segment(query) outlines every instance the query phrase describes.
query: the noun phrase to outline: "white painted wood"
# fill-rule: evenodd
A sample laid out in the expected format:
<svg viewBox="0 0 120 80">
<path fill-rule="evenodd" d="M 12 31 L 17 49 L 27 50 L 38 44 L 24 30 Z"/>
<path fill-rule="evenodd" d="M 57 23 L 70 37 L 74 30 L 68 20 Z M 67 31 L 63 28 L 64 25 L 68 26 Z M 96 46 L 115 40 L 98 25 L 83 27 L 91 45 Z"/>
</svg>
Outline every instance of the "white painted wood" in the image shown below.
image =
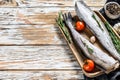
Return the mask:
<svg viewBox="0 0 120 80">
<path fill-rule="evenodd" d="M 74 2 L 77 0 L 11 0 L 9 1 L 5 0 L 1 0 L 0 3 L 1 7 L 50 7 L 48 6 L 57 7 L 74 7 Z M 96 7 L 103 6 L 103 4 L 104 4 L 106 0 L 96 0 L 98 1 L 94 0 L 84 0 L 88 6 L 92 6 Z"/>
<path fill-rule="evenodd" d="M 58 45 L 54 46 L 51 45 L 47 46 L 0 46 L 0 69 L 80 69 L 80 68 L 77 62 L 76 61 L 76 60 L 71 51 L 68 47 L 69 46 L 56 46 Z"/>
<path fill-rule="evenodd" d="M 83 75 L 81 71 L 4 71 L 2 72 L 1 70 L 0 75 L 0 79 L 3 80 L 84 80 L 84 79 Z"/>
<path fill-rule="evenodd" d="M 38 25 L 43 24 L 48 24 L 46 25 L 50 24 L 54 24 L 56 23 L 55 21 L 56 16 L 57 18 L 58 12 L 63 11 L 61 12 L 66 12 L 71 11 L 69 12 L 74 12 L 75 15 L 75 13 L 74 8 L 58 8 L 52 7 L 54 8 L 0 8 L 0 24 L 18 24 L 16 25 L 21 24 L 40 24 Z"/>
<path fill-rule="evenodd" d="M 64 38 L 62 38 L 63 36 L 58 28 L 58 26 L 56 25 L 0 25 L 0 45 L 26 45 L 24 44 L 29 45 L 37 45 L 44 44 L 42 45 L 46 44 L 44 45 L 51 44 L 59 44 L 61 45 L 66 44 L 66 40 L 65 42 Z"/>
</svg>

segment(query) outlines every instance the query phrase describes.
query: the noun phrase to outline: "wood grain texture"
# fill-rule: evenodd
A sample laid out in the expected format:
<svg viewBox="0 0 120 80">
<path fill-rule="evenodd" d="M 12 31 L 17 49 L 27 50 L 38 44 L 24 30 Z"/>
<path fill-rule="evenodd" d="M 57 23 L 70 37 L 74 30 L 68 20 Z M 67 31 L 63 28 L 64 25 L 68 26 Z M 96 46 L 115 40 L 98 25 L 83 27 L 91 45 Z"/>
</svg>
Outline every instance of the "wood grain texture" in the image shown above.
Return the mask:
<svg viewBox="0 0 120 80">
<path fill-rule="evenodd" d="M 51 46 L 0 46 L 0 70 L 5 69 L 80 69 L 80 68 L 77 62 L 76 61 L 76 60 L 71 51 L 72 50 L 69 50 L 68 46 L 53 46 L 49 45 Z"/>
<path fill-rule="evenodd" d="M 55 24 L 55 18 L 57 15 L 59 11 L 70 11 L 71 9 L 71 13 L 74 9 L 75 8 L 53 8 L 49 7 L 51 8 L 0 8 L 0 24 Z"/>
<path fill-rule="evenodd" d="M 3 80 L 84 80 L 83 73 L 80 71 L 2 71 L 4 72 L 0 72 L 0 79 Z"/>
<path fill-rule="evenodd" d="M 75 14 L 74 9 L 72 8 L 50 8 L 53 10 L 49 11 L 48 12 L 48 8 L 4 8 L 0 8 L 1 13 L 0 14 L 0 33 L 1 31 L 0 38 L 0 45 L 25 45 L 25 44 L 29 45 L 34 44 L 32 45 L 38 44 L 36 45 L 43 44 L 66 44 L 65 39 L 64 41 L 63 37 L 58 28 L 58 26 L 55 21 L 55 19 L 57 16 L 59 11 L 62 10 L 64 12 L 65 12 L 69 11 L 70 9 L 74 16 Z"/>
<path fill-rule="evenodd" d="M 66 42 L 63 37 L 63 36 L 58 28 L 58 26 L 56 25 L 52 25 L 53 24 L 49 25 L 0 25 L 0 45 L 26 45 L 24 44 L 29 45 L 42 45 L 40 44 L 44 45 L 45 43 L 45 45 L 50 44 L 57 44 L 62 45 L 66 44 Z"/>
<path fill-rule="evenodd" d="M 74 7 L 75 0 L 1 0 L 0 3 L 1 3 L 1 7 L 48 7 L 50 6 L 55 7 Z M 103 4 L 104 4 L 106 0 L 96 0 L 98 1 L 94 0 L 84 0 L 88 6 L 90 6 L 94 7 L 92 6 L 96 7 L 103 6 Z"/>
<path fill-rule="evenodd" d="M 0 7 L 9 6 L 7 7 L 13 6 L 17 6 L 16 0 L 0 0 Z"/>
<path fill-rule="evenodd" d="M 19 25 L 24 24 L 40 24 L 38 25 L 43 24 L 55 24 L 56 22 L 55 23 L 55 19 L 58 15 L 58 12 L 62 11 L 63 12 L 67 12 L 69 11 L 73 13 L 74 15 L 75 13 L 74 8 L 66 7 L 67 8 L 63 8 L 57 7 L 59 8 L 54 7 L 50 7 L 48 8 L 0 8 L 0 24 L 14 24 L 14 25 L 18 24 L 16 25 L 21 24 Z M 97 9 L 93 9 L 93 10 L 97 10 L 101 8 L 95 8 Z"/>
</svg>

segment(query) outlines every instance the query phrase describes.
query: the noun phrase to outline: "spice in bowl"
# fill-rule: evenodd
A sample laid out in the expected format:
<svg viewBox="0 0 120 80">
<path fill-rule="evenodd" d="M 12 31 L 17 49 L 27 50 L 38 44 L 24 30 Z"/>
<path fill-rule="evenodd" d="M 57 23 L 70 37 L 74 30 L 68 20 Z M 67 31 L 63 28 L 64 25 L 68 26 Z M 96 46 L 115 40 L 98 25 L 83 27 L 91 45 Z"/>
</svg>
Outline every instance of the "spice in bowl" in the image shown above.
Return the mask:
<svg viewBox="0 0 120 80">
<path fill-rule="evenodd" d="M 111 19 L 118 19 L 116 18 L 120 17 L 120 5 L 116 2 L 110 2 L 106 3 L 104 7 L 106 15 Z"/>
</svg>

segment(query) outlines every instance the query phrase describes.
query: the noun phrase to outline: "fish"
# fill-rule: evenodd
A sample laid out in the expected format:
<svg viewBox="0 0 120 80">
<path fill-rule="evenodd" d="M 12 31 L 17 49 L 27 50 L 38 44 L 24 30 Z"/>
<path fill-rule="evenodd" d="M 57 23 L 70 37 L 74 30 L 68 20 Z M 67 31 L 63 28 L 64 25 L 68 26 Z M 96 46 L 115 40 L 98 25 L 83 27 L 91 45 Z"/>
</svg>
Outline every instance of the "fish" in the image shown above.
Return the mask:
<svg viewBox="0 0 120 80">
<path fill-rule="evenodd" d="M 79 49 L 82 50 L 86 57 L 87 57 L 92 60 L 103 69 L 105 70 L 105 72 L 111 71 L 117 69 L 119 65 L 119 61 L 114 59 L 114 58 L 110 56 L 99 48 L 94 45 L 88 40 L 81 35 L 82 34 L 77 32 L 79 31 L 76 31 L 73 24 L 72 23 L 72 18 L 70 12 L 68 14 L 64 14 L 63 16 L 64 22 L 65 20 L 66 25 L 69 30 L 71 34 L 72 38 L 76 44 L 77 44 Z"/>
<path fill-rule="evenodd" d="M 80 19 L 84 21 L 85 21 L 85 23 L 89 26 L 87 26 L 91 31 L 97 38 L 102 45 L 109 53 L 111 55 L 116 59 L 120 61 L 120 54 L 116 49 L 108 32 L 104 24 L 101 20 L 90 8 L 91 7 L 89 7 L 81 0 L 77 1 L 75 3 L 75 9 L 76 13 L 79 18 Z"/>
</svg>

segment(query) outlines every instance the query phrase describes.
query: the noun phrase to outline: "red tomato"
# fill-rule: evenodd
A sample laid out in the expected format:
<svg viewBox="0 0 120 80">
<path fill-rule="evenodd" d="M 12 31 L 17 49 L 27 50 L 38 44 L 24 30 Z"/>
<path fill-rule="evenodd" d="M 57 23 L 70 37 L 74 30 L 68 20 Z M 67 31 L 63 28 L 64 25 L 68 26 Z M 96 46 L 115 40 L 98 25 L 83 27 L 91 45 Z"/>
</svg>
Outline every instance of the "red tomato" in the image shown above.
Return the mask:
<svg viewBox="0 0 120 80">
<path fill-rule="evenodd" d="M 77 21 L 76 24 L 76 30 L 79 31 L 83 31 L 85 29 L 85 25 L 84 22 L 80 21 Z"/>
<path fill-rule="evenodd" d="M 95 66 L 94 62 L 93 61 L 93 60 L 88 59 L 86 60 L 85 61 L 83 67 L 83 69 L 87 72 L 92 72 L 94 70 Z"/>
</svg>

